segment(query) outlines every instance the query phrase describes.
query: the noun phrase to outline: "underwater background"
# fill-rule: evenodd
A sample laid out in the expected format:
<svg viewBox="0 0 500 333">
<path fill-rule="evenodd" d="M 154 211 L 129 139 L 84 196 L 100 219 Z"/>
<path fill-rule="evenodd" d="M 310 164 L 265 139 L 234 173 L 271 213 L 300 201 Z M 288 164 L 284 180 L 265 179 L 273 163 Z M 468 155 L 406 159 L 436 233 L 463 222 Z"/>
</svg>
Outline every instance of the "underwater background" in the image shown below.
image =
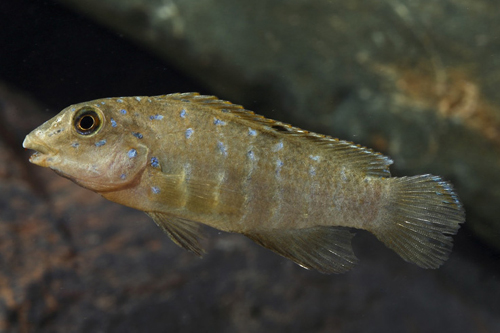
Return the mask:
<svg viewBox="0 0 500 333">
<path fill-rule="evenodd" d="M 456 332 L 500 332 L 500 93 L 500 8 L 495 0 L 443 0 L 437 3 L 421 0 L 290 0 L 286 1 L 182 0 L 64 0 L 56 1 L 14 0 L 0 2 L 0 264 L 0 332 Z M 368 233 L 358 230 L 352 244 L 361 263 L 344 275 L 326 275 L 306 270 L 241 236 L 207 229 L 206 255 L 201 259 L 175 246 L 145 214 L 110 202 L 45 169 L 31 165 L 21 144 L 25 134 L 70 104 L 103 97 L 154 95 L 192 91 L 215 95 L 266 116 L 306 129 L 362 144 L 393 158 L 393 175 L 437 174 L 452 182 L 464 204 L 467 220 L 454 238 L 455 247 L 449 260 L 438 270 L 425 270 L 405 262 Z"/>
</svg>

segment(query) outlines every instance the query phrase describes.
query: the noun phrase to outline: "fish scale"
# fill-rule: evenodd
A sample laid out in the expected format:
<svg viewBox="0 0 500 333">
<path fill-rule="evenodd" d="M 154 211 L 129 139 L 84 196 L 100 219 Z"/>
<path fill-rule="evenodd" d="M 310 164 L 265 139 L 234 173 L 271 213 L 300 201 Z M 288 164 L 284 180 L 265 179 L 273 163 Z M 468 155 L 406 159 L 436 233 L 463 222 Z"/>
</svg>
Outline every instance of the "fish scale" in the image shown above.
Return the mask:
<svg viewBox="0 0 500 333">
<path fill-rule="evenodd" d="M 30 162 L 49 168 L 110 200 L 145 212 L 180 246 L 199 255 L 204 252 L 198 240 L 201 236 L 199 226 L 203 224 L 225 231 L 241 233 L 263 246 L 305 267 L 325 273 L 342 273 L 353 267 L 357 261 L 350 242 L 355 233 L 346 228 L 367 229 L 405 260 L 426 268 L 437 268 L 448 258 L 452 247 L 452 238 L 465 218 L 464 210 L 451 185 L 436 176 L 391 177 L 388 166 L 393 162 L 387 157 L 349 142 L 310 132 L 257 115 L 238 106 L 211 96 L 202 96 L 195 93 L 184 93 L 150 97 L 144 96 L 109 98 L 71 105 L 28 135 L 22 145 L 36 151 L 30 158 Z"/>
</svg>

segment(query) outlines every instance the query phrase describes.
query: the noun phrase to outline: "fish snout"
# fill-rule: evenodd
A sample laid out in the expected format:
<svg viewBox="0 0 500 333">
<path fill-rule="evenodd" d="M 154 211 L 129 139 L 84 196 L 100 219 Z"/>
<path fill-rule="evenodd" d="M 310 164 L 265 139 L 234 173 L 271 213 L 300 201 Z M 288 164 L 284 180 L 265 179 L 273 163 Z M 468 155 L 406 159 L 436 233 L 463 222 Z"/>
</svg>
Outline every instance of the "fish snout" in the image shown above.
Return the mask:
<svg viewBox="0 0 500 333">
<path fill-rule="evenodd" d="M 41 139 L 35 130 L 26 136 L 23 142 L 23 148 L 33 150 L 35 151 L 30 157 L 29 161 L 34 164 L 45 167 L 49 166 L 48 161 L 49 163 L 52 159 L 55 151 L 41 141 Z"/>
</svg>

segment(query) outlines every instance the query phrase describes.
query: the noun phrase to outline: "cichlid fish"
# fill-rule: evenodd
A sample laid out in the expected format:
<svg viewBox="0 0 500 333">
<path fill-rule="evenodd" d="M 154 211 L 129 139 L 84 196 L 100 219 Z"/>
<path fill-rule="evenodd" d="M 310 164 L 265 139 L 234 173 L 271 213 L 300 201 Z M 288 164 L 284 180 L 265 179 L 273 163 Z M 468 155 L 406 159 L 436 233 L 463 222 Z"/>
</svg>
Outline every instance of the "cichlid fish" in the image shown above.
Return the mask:
<svg viewBox="0 0 500 333">
<path fill-rule="evenodd" d="M 341 273 L 350 269 L 357 261 L 351 245 L 353 234 L 348 228 L 368 230 L 407 261 L 424 268 L 438 268 L 448 257 L 452 248 L 452 238 L 465 218 L 464 210 L 451 185 L 437 176 L 425 175 L 411 177 L 391 178 L 389 168 L 392 161 L 385 156 L 349 142 L 310 132 L 259 116 L 238 106 L 211 96 L 200 96 L 195 92 L 150 97 L 106 98 L 70 106 L 29 134 L 24 140 L 23 147 L 37 151 L 30 157 L 30 162 L 53 170 L 62 176 L 113 201 L 145 212 L 180 246 L 199 255 L 204 252 L 198 241 L 200 223 L 225 231 L 240 233 L 307 269 L 312 268 L 324 273 Z"/>
</svg>

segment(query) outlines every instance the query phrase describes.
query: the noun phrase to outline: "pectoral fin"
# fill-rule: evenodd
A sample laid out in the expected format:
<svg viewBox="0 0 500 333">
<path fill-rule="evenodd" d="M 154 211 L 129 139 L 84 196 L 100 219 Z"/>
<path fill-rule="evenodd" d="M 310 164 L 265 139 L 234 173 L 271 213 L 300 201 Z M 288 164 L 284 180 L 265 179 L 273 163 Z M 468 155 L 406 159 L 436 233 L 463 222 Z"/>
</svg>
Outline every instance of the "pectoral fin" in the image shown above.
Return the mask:
<svg viewBox="0 0 500 333">
<path fill-rule="evenodd" d="M 181 247 L 196 254 L 196 255 L 200 256 L 205 252 L 199 243 L 199 238 L 203 238 L 199 229 L 199 224 L 196 222 L 171 216 L 166 214 L 155 212 L 147 212 L 146 214 L 150 216 L 154 221 L 164 232 L 168 234 L 172 241 Z"/>
<path fill-rule="evenodd" d="M 259 231 L 259 232 L 246 233 L 245 235 L 260 245 L 269 249 L 293 261 L 299 265 L 307 269 L 314 269 L 326 274 L 337 273 L 342 273 L 351 269 L 358 261 L 352 250 L 351 239 L 355 234 L 345 229 L 334 227 L 325 227 L 321 226 L 304 229 L 280 230 Z"/>
</svg>

